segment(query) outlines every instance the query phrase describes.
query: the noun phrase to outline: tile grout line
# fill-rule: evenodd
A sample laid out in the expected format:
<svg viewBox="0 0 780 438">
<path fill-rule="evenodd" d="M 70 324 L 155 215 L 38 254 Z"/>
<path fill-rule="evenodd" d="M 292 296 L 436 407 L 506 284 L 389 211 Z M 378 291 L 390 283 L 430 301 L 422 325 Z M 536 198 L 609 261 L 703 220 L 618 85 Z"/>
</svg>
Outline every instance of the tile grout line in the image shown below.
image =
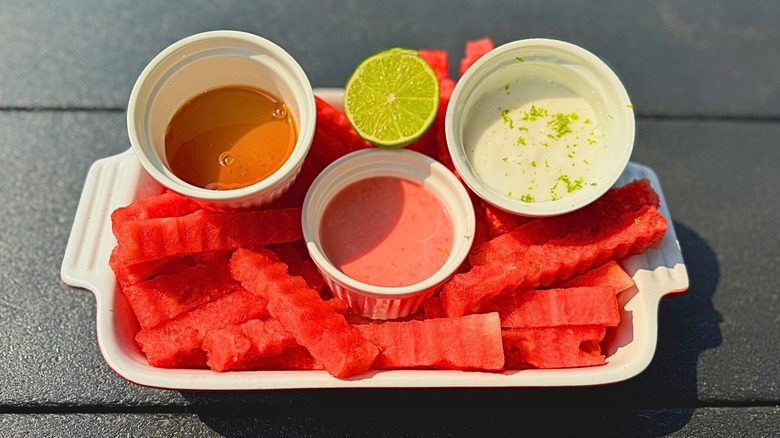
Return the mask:
<svg viewBox="0 0 780 438">
<path fill-rule="evenodd" d="M 690 114 L 679 115 L 658 113 L 640 113 L 635 116 L 638 121 L 659 121 L 682 122 L 731 122 L 738 123 L 742 122 L 749 123 L 776 123 L 780 122 L 780 115 L 757 115 L 753 114 L 743 115 L 732 115 L 728 114 L 722 115 Z M 0 113 L 54 113 L 63 112 L 110 113 L 125 112 L 127 107 L 97 106 L 14 106 L 0 106 Z"/>
</svg>

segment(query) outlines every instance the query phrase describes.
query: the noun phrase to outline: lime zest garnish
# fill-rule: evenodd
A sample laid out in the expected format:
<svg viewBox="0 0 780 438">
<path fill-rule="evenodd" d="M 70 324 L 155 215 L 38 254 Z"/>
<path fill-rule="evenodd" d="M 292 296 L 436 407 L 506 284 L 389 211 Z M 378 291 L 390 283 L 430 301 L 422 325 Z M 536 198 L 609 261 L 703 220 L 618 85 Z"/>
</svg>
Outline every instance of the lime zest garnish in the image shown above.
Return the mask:
<svg viewBox="0 0 780 438">
<path fill-rule="evenodd" d="M 572 120 L 576 120 L 580 117 L 576 113 L 568 114 L 558 113 L 552 116 L 552 120 L 548 122 L 548 126 L 552 128 L 555 132 L 555 138 L 559 139 L 565 135 L 573 132 L 570 125 Z"/>
<path fill-rule="evenodd" d="M 548 111 L 543 108 L 537 108 L 533 103 L 529 111 L 524 113 L 522 120 L 525 121 L 535 121 L 541 117 L 545 117 L 548 115 Z"/>
<path fill-rule="evenodd" d="M 501 111 L 501 116 L 504 123 L 508 125 L 511 130 L 514 126 L 513 121 L 508 115 L 510 111 L 509 109 L 505 109 Z"/>
</svg>

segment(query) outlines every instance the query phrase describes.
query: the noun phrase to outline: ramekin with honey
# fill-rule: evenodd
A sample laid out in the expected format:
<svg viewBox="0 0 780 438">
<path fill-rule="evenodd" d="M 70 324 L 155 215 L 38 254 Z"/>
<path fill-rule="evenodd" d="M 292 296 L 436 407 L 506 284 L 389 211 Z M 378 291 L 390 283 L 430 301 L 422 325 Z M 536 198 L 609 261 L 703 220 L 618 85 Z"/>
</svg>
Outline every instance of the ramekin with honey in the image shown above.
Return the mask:
<svg viewBox="0 0 780 438">
<path fill-rule="evenodd" d="M 257 35 L 234 31 L 213 31 L 190 36 L 171 45 L 154 58 L 141 74 L 130 95 L 127 118 L 128 132 L 132 147 L 145 170 L 163 186 L 194 199 L 207 208 L 215 210 L 230 210 L 254 207 L 268 203 L 282 195 L 296 178 L 312 141 L 316 116 L 314 97 L 310 82 L 299 64 L 278 45 Z"/>
</svg>

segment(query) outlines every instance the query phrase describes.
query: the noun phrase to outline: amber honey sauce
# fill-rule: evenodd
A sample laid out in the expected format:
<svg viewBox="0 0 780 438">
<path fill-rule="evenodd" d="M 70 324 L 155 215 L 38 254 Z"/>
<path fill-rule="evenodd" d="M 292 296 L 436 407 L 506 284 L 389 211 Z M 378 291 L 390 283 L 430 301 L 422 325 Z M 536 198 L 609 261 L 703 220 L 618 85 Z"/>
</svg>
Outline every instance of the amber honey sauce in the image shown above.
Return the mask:
<svg viewBox="0 0 780 438">
<path fill-rule="evenodd" d="M 208 90 L 194 97 L 177 110 L 168 125 L 165 137 L 165 148 L 168 165 L 174 174 L 189 184 L 207 189 L 222 190 L 238 189 L 257 183 L 268 177 L 281 167 L 290 156 L 297 141 L 297 124 L 284 102 L 276 96 L 264 90 L 242 85 L 234 85 Z"/>
</svg>

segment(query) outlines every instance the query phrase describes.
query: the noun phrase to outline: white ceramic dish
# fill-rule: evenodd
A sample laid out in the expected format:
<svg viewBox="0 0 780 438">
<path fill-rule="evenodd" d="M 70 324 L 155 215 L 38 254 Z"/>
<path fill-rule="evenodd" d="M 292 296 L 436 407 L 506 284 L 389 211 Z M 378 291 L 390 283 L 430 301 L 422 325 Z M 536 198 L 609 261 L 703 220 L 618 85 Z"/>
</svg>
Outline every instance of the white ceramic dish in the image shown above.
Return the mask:
<svg viewBox="0 0 780 438">
<path fill-rule="evenodd" d="M 618 179 L 628 162 L 634 145 L 635 127 L 634 113 L 627 93 L 619 78 L 600 58 L 581 47 L 562 41 L 536 38 L 514 41 L 495 48 L 478 59 L 459 80 L 453 92 L 447 109 L 445 128 L 448 147 L 454 166 L 466 184 L 482 199 L 503 210 L 526 216 L 539 217 L 559 215 L 581 208 L 604 194 Z M 562 140 L 544 138 L 545 148 L 532 140 L 535 132 L 529 133 L 528 147 L 518 148 L 514 140 L 520 131 L 506 128 L 500 121 L 498 109 L 535 103 L 544 106 L 568 99 L 578 103 L 573 106 L 560 106 L 555 112 L 568 108 L 593 108 L 582 114 L 583 118 L 592 117 L 594 121 Z M 522 201 L 517 190 L 526 190 L 538 197 L 545 196 L 548 189 L 533 188 L 538 177 L 540 187 L 558 186 L 555 178 L 571 173 L 584 175 L 586 184 L 556 200 Z M 587 146 L 584 136 L 600 128 L 600 139 L 595 146 Z M 535 169 L 519 162 L 532 159 L 544 164 Z M 579 170 L 585 157 L 591 158 L 590 170 Z M 570 137 L 583 135 L 581 142 Z M 508 194 L 506 189 L 515 189 L 515 195 Z M 506 108 L 500 117 L 508 117 Z M 586 145 L 577 149 L 577 142 Z"/>
<path fill-rule="evenodd" d="M 622 264 L 637 283 L 637 292 L 627 296 L 624 314 L 607 347 L 607 365 L 597 367 L 553 370 L 533 370 L 511 371 L 497 374 L 476 372 L 408 370 L 374 372 L 351 379 L 342 380 L 334 378 L 324 371 L 269 371 L 217 373 L 208 370 L 164 369 L 150 367 L 134 340 L 137 324 L 123 295 L 118 292 L 113 274 L 108 263 L 110 253 L 116 242 L 111 232 L 110 215 L 113 210 L 137 199 L 161 192 L 162 188 L 145 172 L 132 152 L 128 150 L 118 155 L 98 160 L 89 170 L 61 268 L 62 279 L 67 284 L 92 291 L 96 295 L 97 333 L 98 344 L 108 365 L 123 378 L 138 384 L 162 388 L 189 390 L 264 390 L 294 388 L 447 387 L 552 387 L 597 385 L 622 381 L 637 375 L 648 366 L 656 349 L 658 304 L 664 295 L 687 290 L 689 282 L 685 265 L 658 178 L 650 168 L 631 162 L 617 183 L 622 184 L 638 178 L 648 178 L 661 198 L 661 212 L 668 220 L 669 228 L 659 248 L 626 259 Z M 343 90 L 338 89 L 316 89 L 315 94 L 329 102 L 340 107 Z"/>
<path fill-rule="evenodd" d="M 254 207 L 269 203 L 283 194 L 295 180 L 311 145 L 316 121 L 316 108 L 309 79 L 293 57 L 273 42 L 254 34 L 236 31 L 210 31 L 189 36 L 171 45 L 158 54 L 141 73 L 130 94 L 127 115 L 127 127 L 131 146 L 145 170 L 161 184 L 176 192 L 196 200 L 206 208 L 221 211 Z M 279 168 L 263 180 L 245 187 L 229 190 L 212 190 L 195 186 L 184 181 L 172 172 L 166 158 L 165 139 L 168 123 L 179 109 L 189 100 L 205 91 L 238 84 L 249 86 L 266 91 L 282 99 L 298 126 L 298 137 L 291 154 Z"/>
<path fill-rule="evenodd" d="M 389 150 L 374 148 L 354 152 L 343 157 L 324 169 L 312 183 L 303 204 L 302 222 L 304 238 L 310 255 L 322 274 L 324 280 L 334 294 L 348 301 L 353 313 L 375 319 L 394 319 L 412 314 L 420 308 L 425 300 L 429 297 L 457 271 L 469 253 L 475 228 L 475 216 L 472 202 L 467 191 L 457 177 L 442 164 L 423 154 L 408 150 Z M 340 191 L 352 184 L 370 177 L 380 176 L 399 178 L 418 184 L 436 197 L 444 208 L 452 224 L 453 238 L 449 256 L 442 266 L 431 276 L 415 284 L 399 287 L 385 287 L 368 284 L 349 277 L 332 264 L 322 247 L 319 228 L 326 207 Z"/>
</svg>

